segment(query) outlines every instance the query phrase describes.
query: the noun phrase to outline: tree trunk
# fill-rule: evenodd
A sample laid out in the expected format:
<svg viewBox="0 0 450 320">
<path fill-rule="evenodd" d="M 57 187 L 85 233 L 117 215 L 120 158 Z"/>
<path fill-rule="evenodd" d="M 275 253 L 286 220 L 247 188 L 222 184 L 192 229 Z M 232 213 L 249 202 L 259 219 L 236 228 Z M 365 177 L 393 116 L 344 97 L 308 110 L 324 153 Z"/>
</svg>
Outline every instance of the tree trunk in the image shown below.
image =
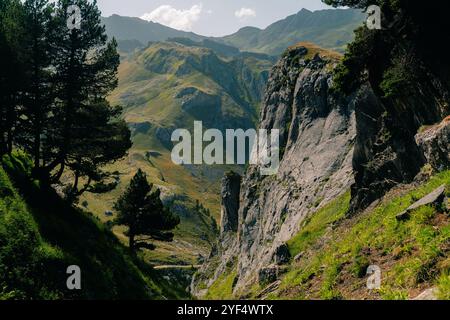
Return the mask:
<svg viewBox="0 0 450 320">
<path fill-rule="evenodd" d="M 135 251 L 135 237 L 134 233 L 130 233 L 129 236 L 129 248 L 132 253 L 136 252 Z"/>
<path fill-rule="evenodd" d="M 7 133 L 7 153 L 10 154 L 12 153 L 13 147 L 13 137 L 12 128 L 9 127 Z"/>
<path fill-rule="evenodd" d="M 34 169 L 37 170 L 39 169 L 40 165 L 40 157 L 41 141 L 41 137 L 39 129 L 36 128 L 35 130 L 34 145 Z"/>
</svg>

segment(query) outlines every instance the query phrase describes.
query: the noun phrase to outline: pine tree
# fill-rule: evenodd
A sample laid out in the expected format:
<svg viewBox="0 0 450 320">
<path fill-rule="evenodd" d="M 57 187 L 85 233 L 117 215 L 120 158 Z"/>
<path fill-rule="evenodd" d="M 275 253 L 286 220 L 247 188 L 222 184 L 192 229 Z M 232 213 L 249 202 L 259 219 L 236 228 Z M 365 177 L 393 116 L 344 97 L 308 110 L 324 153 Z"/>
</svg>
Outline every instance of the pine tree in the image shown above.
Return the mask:
<svg viewBox="0 0 450 320">
<path fill-rule="evenodd" d="M 153 185 L 148 183 L 145 173 L 139 169 L 135 176 L 131 180 L 130 184 L 122 196 L 119 198 L 114 207 L 118 214 L 114 222 L 118 225 L 124 225 L 128 227 L 127 235 L 129 239 L 129 248 L 133 252 L 140 248 L 154 249 L 154 245 L 148 243 L 149 240 L 168 241 L 172 241 L 174 235 L 170 231 L 174 229 L 180 222 L 179 217 L 170 212 L 163 204 L 160 198 L 160 193 L 159 188 L 152 192 Z M 136 237 L 140 237 L 138 241 Z"/>
<path fill-rule="evenodd" d="M 121 107 L 111 107 L 106 98 L 117 85 L 117 70 L 120 62 L 117 50 L 117 44 L 114 39 L 108 42 L 105 29 L 100 20 L 100 13 L 95 2 L 84 0 L 60 0 L 57 5 L 55 19 L 56 26 L 53 30 L 53 40 L 55 55 L 53 66 L 55 73 L 54 81 L 56 98 L 54 115 L 51 125 L 51 130 L 46 137 L 46 146 L 44 147 L 45 175 L 50 175 L 59 165 L 59 169 L 52 177 L 52 181 L 58 181 L 65 169 L 70 169 L 74 176 L 74 183 L 68 194 L 70 200 L 74 200 L 84 192 L 88 190 L 92 181 L 99 182 L 108 175 L 100 169 L 104 165 L 122 158 L 131 146 L 130 132 L 124 121 L 120 118 L 121 112 Z M 81 11 L 81 28 L 69 30 L 66 24 L 70 17 L 67 11 L 68 5 L 77 5 Z M 84 185 L 79 189 L 79 181 L 84 180 Z"/>
<path fill-rule="evenodd" d="M 18 110 L 18 102 L 22 84 L 23 71 L 21 58 L 21 43 L 24 34 L 23 29 L 24 15 L 23 6 L 19 0 L 1 0 L 0 3 L 0 95 L 0 155 L 12 151 L 14 140 L 14 133 L 17 128 Z"/>
<path fill-rule="evenodd" d="M 42 137 L 48 135 L 49 120 L 52 109 L 54 100 L 52 87 L 52 61 L 53 55 L 51 33 L 54 27 L 52 17 L 53 5 L 49 5 L 48 0 L 26 0 L 24 3 L 25 21 L 24 26 L 24 37 L 21 45 L 24 57 L 22 66 L 25 69 L 23 81 L 25 87 L 22 94 L 21 103 L 22 107 L 20 121 L 20 126 L 21 130 L 18 135 L 19 145 L 31 154 L 34 160 L 35 170 L 40 168 L 41 161 Z"/>
</svg>

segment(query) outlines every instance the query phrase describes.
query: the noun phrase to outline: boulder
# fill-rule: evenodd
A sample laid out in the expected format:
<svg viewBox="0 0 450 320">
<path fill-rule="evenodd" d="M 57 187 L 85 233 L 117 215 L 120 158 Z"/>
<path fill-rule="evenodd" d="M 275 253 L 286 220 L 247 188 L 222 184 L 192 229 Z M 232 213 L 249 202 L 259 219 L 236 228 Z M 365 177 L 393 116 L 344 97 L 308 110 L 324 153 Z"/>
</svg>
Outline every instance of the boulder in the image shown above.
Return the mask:
<svg viewBox="0 0 450 320">
<path fill-rule="evenodd" d="M 445 185 L 443 185 L 438 188 L 418 201 L 416 202 L 404 211 L 397 215 L 396 218 L 399 221 L 404 221 L 409 219 L 410 217 L 410 213 L 415 210 L 423 206 L 430 205 L 438 206 L 442 204 L 445 198 Z"/>
<path fill-rule="evenodd" d="M 431 127 L 416 135 L 416 142 L 424 154 L 427 161 L 435 170 L 440 171 L 450 167 L 450 116 L 445 119 L 439 124 Z"/>
<path fill-rule="evenodd" d="M 436 288 L 431 288 L 424 291 L 412 300 L 438 300 L 437 297 L 437 293 L 438 289 Z"/>
</svg>

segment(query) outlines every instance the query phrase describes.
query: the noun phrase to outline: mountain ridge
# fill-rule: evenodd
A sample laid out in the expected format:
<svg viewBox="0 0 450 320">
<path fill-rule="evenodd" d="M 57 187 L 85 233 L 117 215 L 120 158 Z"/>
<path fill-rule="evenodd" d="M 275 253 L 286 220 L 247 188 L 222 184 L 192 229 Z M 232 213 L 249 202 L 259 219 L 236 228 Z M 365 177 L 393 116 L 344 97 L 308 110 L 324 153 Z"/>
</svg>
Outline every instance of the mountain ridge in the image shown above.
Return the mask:
<svg viewBox="0 0 450 320">
<path fill-rule="evenodd" d="M 306 41 L 313 42 L 324 48 L 336 50 L 343 52 L 345 45 L 353 39 L 353 30 L 361 24 L 364 19 L 364 15 L 360 10 L 346 9 L 327 9 L 315 11 L 311 11 L 303 9 L 298 12 L 274 23 L 263 29 L 255 28 L 243 28 L 233 34 L 221 38 L 221 41 L 236 46 L 242 50 L 251 50 L 265 53 L 273 55 L 279 55 L 288 47 L 293 44 L 302 41 Z"/>
<path fill-rule="evenodd" d="M 342 52 L 346 44 L 353 39 L 353 31 L 363 20 L 364 16 L 359 10 L 347 9 L 329 9 L 313 11 L 302 9 L 297 13 L 275 22 L 263 29 L 250 26 L 244 27 L 233 34 L 221 37 L 208 37 L 193 33 L 173 29 L 158 23 L 146 21 L 136 17 L 127 17 L 115 15 L 108 17 L 102 17 L 102 22 L 106 27 L 107 34 L 111 37 L 115 37 L 118 41 L 120 47 L 123 42 L 138 41 L 138 43 L 134 43 L 134 48 L 143 47 L 149 42 L 165 41 L 171 38 L 186 38 L 198 42 L 208 40 L 231 45 L 242 51 L 265 53 L 271 55 L 280 55 L 287 47 L 301 41 L 307 41 L 314 42 L 325 48 L 337 50 Z"/>
</svg>

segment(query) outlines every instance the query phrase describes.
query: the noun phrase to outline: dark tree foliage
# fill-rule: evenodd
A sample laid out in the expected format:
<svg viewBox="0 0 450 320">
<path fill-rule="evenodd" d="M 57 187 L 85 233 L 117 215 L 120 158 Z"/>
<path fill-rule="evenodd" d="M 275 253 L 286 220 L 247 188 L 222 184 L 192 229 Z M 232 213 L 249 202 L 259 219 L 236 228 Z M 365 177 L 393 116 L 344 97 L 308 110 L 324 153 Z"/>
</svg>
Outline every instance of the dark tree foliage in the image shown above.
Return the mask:
<svg viewBox="0 0 450 320">
<path fill-rule="evenodd" d="M 368 81 L 381 97 L 394 97 L 407 96 L 413 92 L 417 81 L 425 78 L 431 73 L 444 82 L 449 83 L 450 65 L 447 52 L 443 49 L 442 45 L 450 40 L 449 30 L 450 26 L 446 8 L 440 8 L 436 1 L 426 5 L 422 1 L 394 0 L 322 0 L 327 4 L 335 6 L 346 6 L 364 9 L 371 5 L 377 5 L 381 8 L 382 16 L 382 30 L 370 30 L 364 25 L 356 31 L 356 40 L 349 45 L 343 61 L 336 73 L 336 83 L 339 89 L 347 93 L 351 92 L 361 84 Z"/>
<path fill-rule="evenodd" d="M 55 57 L 51 39 L 51 32 L 55 26 L 52 17 L 53 5 L 49 5 L 48 0 L 25 0 L 24 7 L 23 34 L 21 44 L 22 55 L 23 81 L 24 86 L 21 97 L 21 106 L 19 121 L 19 130 L 17 136 L 18 144 L 32 155 L 36 170 L 40 167 L 41 159 L 42 137 L 48 135 L 49 131 L 48 129 L 50 116 L 53 107 L 52 72 L 51 73 L 52 61 Z"/>
<path fill-rule="evenodd" d="M 84 191 L 89 191 L 93 182 L 100 183 L 109 175 L 101 169 L 106 165 L 123 157 L 131 146 L 130 132 L 125 122 L 121 118 L 121 107 L 111 107 L 106 98 L 117 85 L 117 70 L 120 62 L 115 39 L 108 41 L 104 27 L 101 23 L 101 14 L 97 7 L 96 1 L 84 0 L 60 0 L 55 3 L 45 0 L 0 0 L 0 154 L 10 152 L 14 146 L 24 149 L 33 157 L 34 163 L 33 175 L 44 183 L 53 183 L 59 181 L 64 172 L 69 171 L 74 174 L 73 185 L 67 188 L 67 199 L 74 202 Z M 72 14 L 67 10 L 70 5 L 77 5 L 81 11 L 81 28 L 68 29 L 68 21 Z"/>
<path fill-rule="evenodd" d="M 75 177 L 73 186 L 68 195 L 75 198 L 88 189 L 92 181 L 101 181 L 106 175 L 100 170 L 101 166 L 121 158 L 131 146 L 130 133 L 124 121 L 119 118 L 121 108 L 111 108 L 105 97 L 117 86 L 117 71 L 120 61 L 117 52 L 117 44 L 115 40 L 107 42 L 105 29 L 100 20 L 101 15 L 95 1 L 81 0 L 59 0 L 56 12 L 57 28 L 54 29 L 55 48 L 58 53 L 54 62 L 56 72 L 55 76 L 56 90 L 56 109 L 53 130 L 49 136 L 49 145 L 46 151 L 46 157 L 52 160 L 46 170 L 49 172 L 59 166 L 60 168 L 54 179 L 58 180 L 66 166 L 71 169 Z M 74 29 L 67 33 L 66 22 L 69 18 L 67 7 L 74 4 L 80 8 L 82 17 L 81 29 Z M 79 180 L 84 177 L 85 183 L 83 187 L 79 188 Z"/>
<path fill-rule="evenodd" d="M 346 6 L 356 8 L 365 8 L 369 6 L 371 4 L 373 4 L 377 1 L 365 0 L 323 0 L 323 2 L 327 4 L 335 7 L 339 7 Z"/>
<path fill-rule="evenodd" d="M 21 66 L 21 52 L 20 41 L 21 37 L 24 33 L 22 29 L 24 20 L 22 6 L 19 0 L 0 0 L 0 155 L 12 151 L 14 140 L 14 134 L 17 127 L 19 94 L 22 87 L 22 78 L 23 74 Z"/>
<path fill-rule="evenodd" d="M 378 5 L 381 10 L 381 30 L 371 30 L 365 24 L 357 30 L 355 39 L 348 47 L 341 63 L 335 70 L 334 81 L 335 89 L 346 94 L 360 93 L 364 94 L 371 89 L 368 97 L 364 97 L 356 103 L 357 132 L 353 162 L 355 183 L 352 187 L 352 198 L 350 213 L 355 213 L 365 208 L 398 183 L 410 183 L 419 172 L 425 163 L 423 152 L 418 148 L 415 137 L 420 127 L 437 123 L 450 114 L 450 61 L 446 47 L 450 39 L 447 2 L 431 1 L 427 4 L 422 1 L 400 0 L 374 0 L 368 1 L 322 0 L 327 3 L 336 6 L 348 6 L 356 8 L 365 8 L 370 5 Z"/>
<path fill-rule="evenodd" d="M 118 211 L 118 215 L 114 222 L 118 225 L 124 225 L 129 228 L 126 234 L 129 238 L 129 247 L 132 252 L 140 248 L 155 249 L 154 245 L 150 244 L 148 240 L 168 241 L 172 241 L 174 235 L 170 231 L 174 229 L 180 222 L 179 217 L 168 210 L 163 204 L 160 198 L 160 189 L 153 190 L 153 185 L 148 183 L 145 173 L 139 169 L 135 176 L 131 180 L 130 184 L 122 196 L 119 198 L 114 207 Z"/>
</svg>

